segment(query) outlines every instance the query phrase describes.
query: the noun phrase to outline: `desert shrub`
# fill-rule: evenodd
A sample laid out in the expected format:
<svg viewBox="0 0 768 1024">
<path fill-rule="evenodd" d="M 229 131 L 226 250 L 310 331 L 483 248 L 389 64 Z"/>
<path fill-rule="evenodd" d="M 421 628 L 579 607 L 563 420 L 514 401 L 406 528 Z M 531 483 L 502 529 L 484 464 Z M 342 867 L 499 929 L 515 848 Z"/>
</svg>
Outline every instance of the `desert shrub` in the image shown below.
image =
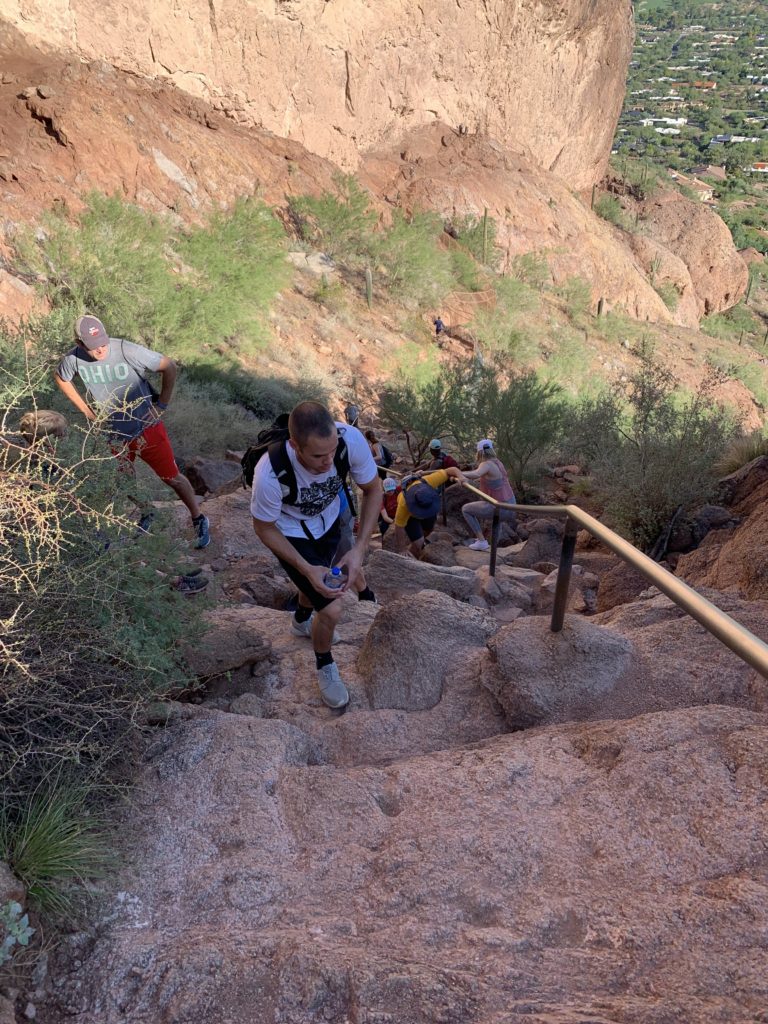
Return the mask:
<svg viewBox="0 0 768 1024">
<path fill-rule="evenodd" d="M 426 345 L 421 345 L 414 341 L 405 341 L 394 354 L 386 369 L 389 375 L 397 379 L 403 379 L 418 388 L 428 384 L 436 378 L 440 371 L 440 365 L 435 347 L 430 343 Z"/>
<path fill-rule="evenodd" d="M 588 430 L 591 416 L 594 440 L 587 451 L 594 479 L 608 518 L 617 528 L 644 550 L 650 549 L 680 506 L 686 512 L 708 498 L 714 485 L 717 461 L 737 432 L 732 417 L 713 401 L 712 395 L 719 378 L 709 377 L 693 395 L 681 395 L 670 372 L 654 361 L 652 354 L 646 350 L 640 352 L 640 367 L 631 378 L 623 395 L 624 408 L 614 399 L 582 409 L 582 435 Z"/>
<path fill-rule="evenodd" d="M 369 263 L 376 244 L 373 232 L 377 218 L 371 206 L 371 198 L 352 175 L 338 175 L 334 179 L 335 192 L 324 192 L 319 198 L 307 195 L 288 198 L 289 213 L 301 239 L 324 252 L 333 259 L 353 268 L 361 268 Z"/>
<path fill-rule="evenodd" d="M 478 264 L 471 256 L 461 250 L 455 249 L 450 251 L 451 269 L 456 285 L 460 288 L 467 291 L 480 291 L 484 286 L 480 276 Z"/>
<path fill-rule="evenodd" d="M 219 383 L 202 384 L 182 377 L 178 382 L 173 395 L 173 399 L 163 417 L 173 442 L 174 451 L 181 459 L 186 460 L 198 455 L 222 458 L 227 449 L 241 450 L 249 445 L 268 417 L 260 420 L 241 405 L 233 402 L 231 394 L 225 384 Z"/>
<path fill-rule="evenodd" d="M 154 534 L 136 541 L 130 492 L 135 483 L 119 473 L 105 439 L 97 431 L 73 429 L 67 439 L 41 439 L 29 449 L 12 430 L 20 414 L 35 406 L 40 384 L 50 379 L 48 368 L 31 362 L 24 376 L 0 368 L 0 404 L 5 442 L 0 447 L 0 805 L 3 809 L 3 841 L 13 862 L 24 863 L 18 837 L 35 817 L 40 800 L 52 800 L 62 782 L 90 793 L 114 779 L 119 766 L 124 766 L 144 703 L 157 694 L 186 684 L 186 673 L 178 653 L 181 640 L 200 629 L 194 609 L 169 586 L 165 573 L 174 572 L 178 546 L 159 520 Z"/>
<path fill-rule="evenodd" d="M 473 330 L 491 352 L 512 358 L 516 362 L 524 362 L 536 354 L 536 343 L 530 336 L 530 314 L 539 311 L 541 298 L 532 287 L 519 279 L 510 277 L 498 277 L 493 284 L 498 298 L 494 309 L 483 309 L 478 312 L 471 325 Z"/>
<path fill-rule="evenodd" d="M 0 856 L 25 885 L 28 895 L 40 910 L 60 916 L 71 912 L 73 899 L 72 884 L 103 875 L 111 859 L 104 827 L 95 822 L 89 807 L 89 795 L 87 787 L 76 788 L 54 783 L 33 796 L 17 814 L 0 811 Z"/>
<path fill-rule="evenodd" d="M 377 262 L 385 271 L 387 288 L 396 297 L 424 306 L 433 305 L 454 288 L 455 282 L 451 254 L 437 244 L 443 229 L 441 219 L 432 213 L 414 213 L 409 220 L 401 211 L 395 211 L 391 227 L 379 237 L 376 249 Z"/>
<path fill-rule="evenodd" d="M 658 284 L 654 284 L 654 289 L 671 312 L 675 312 L 679 304 L 680 294 L 676 287 L 670 282 L 663 282 Z"/>
<path fill-rule="evenodd" d="M 550 282 L 551 274 L 546 255 L 542 253 L 530 252 L 515 257 L 508 272 L 508 276 L 534 288 L 541 290 Z"/>
<path fill-rule="evenodd" d="M 477 217 L 468 214 L 453 221 L 452 226 L 459 241 L 468 251 L 478 264 L 483 264 L 492 269 L 497 269 L 500 262 L 500 253 L 496 243 L 497 237 L 497 224 L 493 217 L 486 217 L 485 225 L 482 217 Z M 483 258 L 485 248 L 485 260 Z"/>
<path fill-rule="evenodd" d="M 570 276 L 558 287 L 557 292 L 564 300 L 567 314 L 573 320 L 579 319 L 589 312 L 592 303 L 591 288 L 586 280 L 577 276 Z"/>
<path fill-rule="evenodd" d="M 380 395 L 380 415 L 383 423 L 390 428 L 404 434 L 413 465 L 418 465 L 427 453 L 430 439 L 452 437 L 462 446 L 475 432 L 473 389 L 481 370 L 475 363 L 467 363 L 441 367 L 435 378 L 419 383 L 401 375 L 390 382 Z"/>
<path fill-rule="evenodd" d="M 508 373 L 501 363 L 488 367 L 477 388 L 475 403 L 475 422 L 480 435 L 495 439 L 497 452 L 509 466 L 511 478 L 517 492 L 523 492 L 527 482 L 542 466 L 561 436 L 566 410 L 562 389 L 553 381 L 541 380 L 534 371 Z"/>
<path fill-rule="evenodd" d="M 130 338 L 181 357 L 195 360 L 204 344 L 251 348 L 265 338 L 265 310 L 277 291 L 287 283 L 289 271 L 284 254 L 284 234 L 278 221 L 265 205 L 254 199 L 239 200 L 229 211 L 214 213 L 206 226 L 176 232 L 171 224 L 117 198 L 92 193 L 87 199 L 87 207 L 76 221 L 60 213 L 48 215 L 41 235 L 22 234 L 13 241 L 17 259 L 44 279 L 44 291 L 55 309 L 65 309 L 71 318 L 86 310 L 102 318 L 111 334 Z M 71 321 L 66 336 L 72 338 Z"/>
<path fill-rule="evenodd" d="M 214 212 L 206 225 L 179 234 L 174 243 L 184 269 L 180 281 L 156 312 L 152 337 L 172 354 L 191 360 L 198 357 L 200 343 L 226 341 L 241 354 L 246 354 L 266 340 L 266 313 L 277 292 L 287 285 L 291 274 L 285 258 L 285 238 L 283 228 L 270 209 L 257 199 L 240 199 L 228 210 Z"/>
<path fill-rule="evenodd" d="M 768 438 L 761 428 L 750 432 L 737 435 L 732 439 L 714 465 L 714 470 L 718 477 L 726 476 L 735 472 L 745 465 L 757 458 L 768 454 Z"/>
<path fill-rule="evenodd" d="M 627 222 L 625 213 L 618 198 L 610 194 L 603 194 L 597 200 L 594 205 L 594 211 L 597 215 L 620 228 L 627 229 Z"/>
<path fill-rule="evenodd" d="M 701 331 L 712 337 L 724 340 L 738 340 L 743 333 L 748 334 L 758 333 L 759 323 L 746 305 L 742 302 L 722 313 L 709 315 L 702 320 L 700 326 Z"/>
</svg>

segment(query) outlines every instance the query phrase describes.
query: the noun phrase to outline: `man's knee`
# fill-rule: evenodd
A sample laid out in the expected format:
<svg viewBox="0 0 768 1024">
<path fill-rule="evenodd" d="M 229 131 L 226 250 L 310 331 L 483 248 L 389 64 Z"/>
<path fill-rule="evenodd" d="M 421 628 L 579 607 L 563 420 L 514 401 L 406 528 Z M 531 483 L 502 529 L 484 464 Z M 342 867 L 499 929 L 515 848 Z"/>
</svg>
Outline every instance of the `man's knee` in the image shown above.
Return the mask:
<svg viewBox="0 0 768 1024">
<path fill-rule="evenodd" d="M 340 599 L 335 599 L 323 609 L 317 613 L 318 618 L 322 621 L 335 625 L 338 621 L 341 615 L 342 609 L 342 603 Z"/>
</svg>

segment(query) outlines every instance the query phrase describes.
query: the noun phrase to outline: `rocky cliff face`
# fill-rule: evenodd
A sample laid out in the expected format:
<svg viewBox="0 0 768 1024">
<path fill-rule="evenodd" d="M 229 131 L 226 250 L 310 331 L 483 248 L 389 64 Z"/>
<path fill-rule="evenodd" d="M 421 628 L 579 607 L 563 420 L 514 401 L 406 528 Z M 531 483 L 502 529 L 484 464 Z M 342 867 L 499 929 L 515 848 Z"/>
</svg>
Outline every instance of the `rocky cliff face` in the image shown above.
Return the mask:
<svg viewBox="0 0 768 1024">
<path fill-rule="evenodd" d="M 260 125 L 348 168 L 356 165 L 359 153 L 434 120 L 489 133 L 504 143 L 526 146 L 535 161 L 577 188 L 587 187 L 603 174 L 622 97 L 632 38 L 630 0 L 425 0 L 417 5 L 408 0 L 231 0 L 137 0 L 132 4 L 86 0 L 0 0 L 0 13 L 36 43 L 106 61 L 121 69 L 170 80 L 185 91 L 209 100 L 240 123 Z"/>
</svg>

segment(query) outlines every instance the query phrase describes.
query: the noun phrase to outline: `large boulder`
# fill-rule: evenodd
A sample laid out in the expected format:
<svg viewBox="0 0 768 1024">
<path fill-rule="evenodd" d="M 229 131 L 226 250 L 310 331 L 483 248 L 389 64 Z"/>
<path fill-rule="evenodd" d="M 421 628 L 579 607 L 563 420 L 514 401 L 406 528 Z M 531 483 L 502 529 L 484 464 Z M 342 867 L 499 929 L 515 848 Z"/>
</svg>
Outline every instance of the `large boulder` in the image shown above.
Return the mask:
<svg viewBox="0 0 768 1024">
<path fill-rule="evenodd" d="M 549 561 L 559 564 L 564 526 L 564 521 L 561 517 L 550 519 L 537 519 L 527 523 L 528 537 L 523 547 L 508 554 L 500 553 L 499 557 L 508 565 L 529 568 L 542 561 Z"/>
<path fill-rule="evenodd" d="M 425 590 L 439 591 L 460 600 L 466 600 L 475 590 L 476 580 L 474 572 L 467 568 L 456 566 L 440 566 L 432 565 L 388 551 L 373 551 L 365 567 L 366 575 L 373 590 L 386 596 L 397 596 Z"/>
<path fill-rule="evenodd" d="M 238 464 L 230 460 L 219 460 L 196 457 L 185 464 L 184 473 L 189 480 L 196 494 L 202 496 L 209 494 L 216 496 L 227 494 L 240 489 L 242 485 L 242 470 Z"/>
<path fill-rule="evenodd" d="M 632 644 L 614 630 L 598 627 L 580 617 L 568 617 L 560 633 L 551 633 L 548 618 L 538 616 L 520 619 L 503 628 L 490 642 L 491 659 L 483 668 L 482 681 L 503 708 L 509 725 L 515 729 L 593 717 L 595 710 L 605 708 L 607 700 L 619 681 L 631 668 Z"/>
<path fill-rule="evenodd" d="M 201 636 L 184 647 L 183 654 L 192 674 L 205 682 L 211 692 L 225 691 L 231 697 L 252 690 L 254 679 L 260 679 L 270 671 L 274 664 L 271 641 L 257 629 L 257 610 L 249 607 L 235 606 L 220 606 L 205 614 L 206 628 Z"/>
<path fill-rule="evenodd" d="M 147 753 L 123 823 L 131 855 L 121 870 L 100 881 L 94 922 L 71 939 L 72 957 L 58 964 L 52 1019 L 76 1019 L 79 1024 L 267 1021 L 284 1024 L 356 1021 L 409 1024 L 624 1022 L 628 1024 L 748 1024 L 765 1016 L 765 976 L 768 731 L 764 717 L 735 708 L 703 707 L 618 721 L 576 723 L 508 734 L 397 760 L 362 761 L 352 768 L 323 762 L 306 733 L 280 720 L 217 713 L 162 729 Z M 328 726 L 334 732 L 356 716 L 349 713 Z"/>
<path fill-rule="evenodd" d="M 463 662 L 469 664 L 474 656 L 469 648 L 482 648 L 498 626 L 488 615 L 438 592 L 426 590 L 412 596 L 393 601 L 379 611 L 366 637 L 358 658 L 358 668 L 363 679 L 370 704 L 374 708 L 393 708 L 415 711 L 433 708 L 441 699 L 445 674 Z"/>
<path fill-rule="evenodd" d="M 739 505 L 750 495 L 768 481 L 768 456 L 762 454 L 718 482 L 718 494 L 723 503 L 730 506 Z"/>
<path fill-rule="evenodd" d="M 717 213 L 698 201 L 688 199 L 675 191 L 659 191 L 639 206 L 639 214 L 645 232 L 681 259 L 687 268 L 695 291 L 698 315 L 703 316 L 723 311 L 737 304 L 746 291 L 748 280 L 747 266 L 736 249 L 729 229 Z"/>
<path fill-rule="evenodd" d="M 580 564 L 574 564 L 572 568 L 566 610 L 572 612 L 592 614 L 597 608 L 597 599 L 599 580 L 596 575 L 586 570 Z M 545 577 L 541 583 L 536 609 L 539 614 L 550 614 L 553 608 L 559 570 L 555 568 Z"/>
<path fill-rule="evenodd" d="M 607 611 L 619 605 L 634 601 L 640 594 L 651 586 L 650 581 L 641 573 L 623 561 L 616 561 L 600 578 L 599 587 L 597 595 L 597 612 Z"/>
</svg>

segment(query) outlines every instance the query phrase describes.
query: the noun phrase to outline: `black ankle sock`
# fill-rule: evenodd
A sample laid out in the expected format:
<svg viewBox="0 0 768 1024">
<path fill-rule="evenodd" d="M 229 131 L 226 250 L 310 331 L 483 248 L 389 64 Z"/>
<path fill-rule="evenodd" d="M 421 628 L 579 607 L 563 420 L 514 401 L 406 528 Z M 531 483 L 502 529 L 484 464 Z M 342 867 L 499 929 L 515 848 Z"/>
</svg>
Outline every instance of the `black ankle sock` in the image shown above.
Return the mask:
<svg viewBox="0 0 768 1024">
<path fill-rule="evenodd" d="M 307 621 L 312 616 L 312 608 L 306 608 L 300 605 L 299 605 L 295 612 L 295 619 L 297 623 L 302 623 Z"/>
<path fill-rule="evenodd" d="M 328 665 L 332 664 L 334 660 L 330 651 L 323 653 L 315 651 L 316 667 L 319 670 Z"/>
<path fill-rule="evenodd" d="M 375 601 L 375 594 L 368 585 L 366 588 L 358 593 L 358 601 L 368 601 L 372 602 Z"/>
<path fill-rule="evenodd" d="M 204 513 L 199 513 L 197 517 L 192 517 L 192 520 L 193 524 L 197 524 L 201 522 L 205 517 Z"/>
</svg>

